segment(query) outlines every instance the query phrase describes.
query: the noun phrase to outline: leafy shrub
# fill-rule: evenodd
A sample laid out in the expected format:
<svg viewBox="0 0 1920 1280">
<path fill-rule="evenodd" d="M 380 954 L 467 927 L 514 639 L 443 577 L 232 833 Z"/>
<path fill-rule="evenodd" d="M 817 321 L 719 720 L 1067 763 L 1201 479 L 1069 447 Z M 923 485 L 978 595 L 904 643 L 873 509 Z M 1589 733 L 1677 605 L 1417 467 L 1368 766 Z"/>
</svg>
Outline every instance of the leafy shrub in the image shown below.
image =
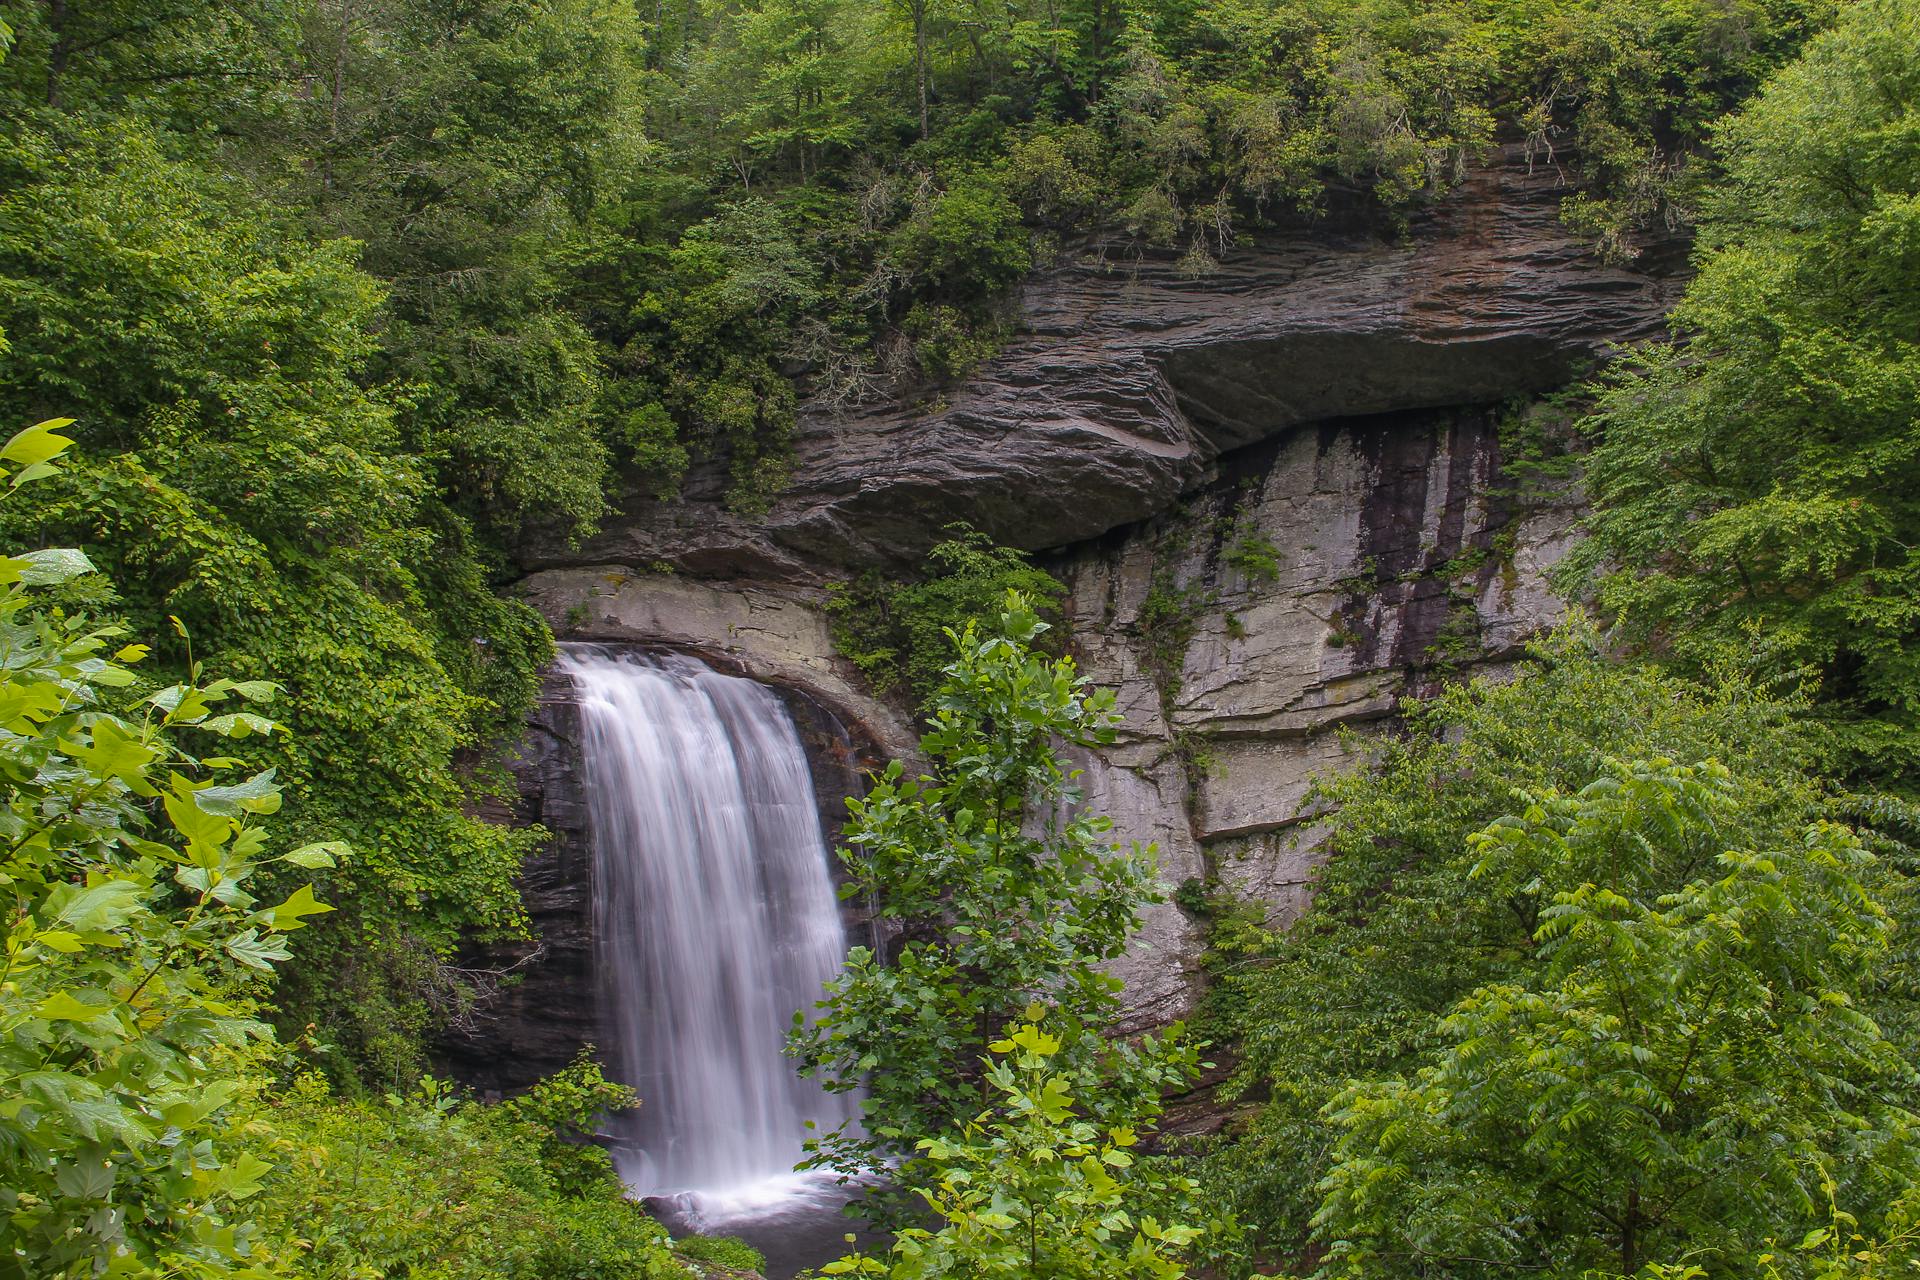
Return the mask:
<svg viewBox="0 0 1920 1280">
<path fill-rule="evenodd" d="M 300 1272 L 317 1280 L 355 1280 L 368 1275 L 404 1275 L 423 1280 L 682 1280 L 689 1273 L 673 1260 L 665 1230 L 626 1196 L 603 1150 L 555 1143 L 554 1130 L 534 1116 L 579 1115 L 575 1103 L 608 1097 L 576 1065 L 560 1088 L 538 1087 L 528 1100 L 492 1106 L 460 1101 L 430 1078 L 406 1095 L 351 1100 L 335 1095 L 320 1077 L 304 1076 L 255 1111 L 250 1128 L 260 1151 L 275 1164 L 249 1208 L 263 1233 L 300 1241 Z"/>
<path fill-rule="evenodd" d="M 602 1190 L 613 1174 L 605 1151 L 590 1142 L 605 1115 L 638 1106 L 638 1098 L 630 1088 L 607 1081 L 594 1057 L 592 1045 L 582 1048 L 568 1067 L 536 1083 L 528 1092 L 499 1105 L 507 1113 L 526 1122 L 539 1135 L 541 1156 L 559 1190 L 572 1196 Z"/>
<path fill-rule="evenodd" d="M 1186 1274 L 1184 1261 L 1205 1230 L 1180 1220 L 1201 1218 L 1198 1184 L 1166 1169 L 1162 1160 L 1137 1150 L 1158 1105 L 1148 1106 L 1128 1123 L 1092 1122 L 1081 1111 L 1085 1100 L 1074 1095 L 1085 1079 L 1057 1063 L 1068 1043 L 1045 1027 L 1045 1012 L 1036 1005 L 990 1049 L 985 1078 L 996 1096 L 991 1107 L 951 1136 L 922 1139 L 917 1145 L 928 1166 L 923 1201 L 942 1222 L 938 1228 L 911 1227 L 898 1232 L 885 1259 L 853 1254 L 821 1268 L 821 1275 L 920 1280 L 951 1276 L 1021 1280 L 1056 1276 L 1087 1280 L 1176 1280 Z"/>
<path fill-rule="evenodd" d="M 929 377 L 944 381 L 963 377 L 992 356 L 1001 343 L 994 326 L 969 320 L 965 313 L 953 307 L 916 304 L 903 322 L 903 332 L 912 340 L 916 362 Z"/>
<path fill-rule="evenodd" d="M 975 170 L 950 185 L 894 234 L 890 248 L 903 273 L 912 280 L 923 281 L 950 297 L 963 298 L 994 294 L 1018 281 L 1032 265 L 1029 244 L 1019 209 L 997 181 Z"/>
<path fill-rule="evenodd" d="M 1226 564 L 1240 573 L 1250 584 L 1270 584 L 1277 581 L 1282 567 L 1283 554 L 1271 540 L 1249 525 L 1236 530 L 1232 541 L 1221 557 Z"/>
<path fill-rule="evenodd" d="M 1020 592 L 1042 618 L 1057 618 L 1066 587 L 1049 574 L 1033 566 L 1022 551 L 996 545 L 986 534 L 957 525 L 946 530 L 951 536 L 928 552 L 929 575 L 919 582 L 901 583 L 872 574 L 833 589 L 827 608 L 836 647 L 858 667 L 876 692 L 902 692 L 918 704 L 940 684 L 953 652 L 949 632 L 961 631 L 972 620 L 994 618 L 1008 591 Z M 1058 654 L 1062 649 L 1058 632 L 1048 632 L 1034 639 L 1041 652 Z"/>
<path fill-rule="evenodd" d="M 745 1242 L 735 1237 L 698 1235 L 678 1238 L 675 1242 L 675 1250 L 686 1257 L 738 1271 L 760 1272 L 765 1266 L 764 1256 Z"/>
<path fill-rule="evenodd" d="M 94 570 L 78 550 L 51 549 L 0 558 L 0 893 L 8 921 L 0 1010 L 0 1269 L 27 1263 L 34 1276 L 166 1275 L 275 1274 L 270 1235 L 249 1222 L 245 1204 L 270 1166 L 234 1141 L 233 1116 L 270 1052 L 271 1032 L 257 1017 L 262 978 L 288 957 L 284 936 L 328 908 L 305 884 L 270 906 L 254 895 L 269 863 L 304 870 L 332 866 L 344 846 L 319 843 L 272 855 L 266 819 L 281 808 L 282 788 L 272 769 L 251 773 L 223 752 L 229 740 L 261 740 L 283 731 L 251 708 L 277 691 L 266 681 L 205 680 L 197 664 L 180 683 L 145 687 L 133 668 L 149 653 L 146 644 L 111 645 L 123 632 L 43 607 L 40 593 Z M 57 420 L 21 431 L 0 448 L 0 478 L 19 484 L 45 475 L 70 443 Z"/>
</svg>

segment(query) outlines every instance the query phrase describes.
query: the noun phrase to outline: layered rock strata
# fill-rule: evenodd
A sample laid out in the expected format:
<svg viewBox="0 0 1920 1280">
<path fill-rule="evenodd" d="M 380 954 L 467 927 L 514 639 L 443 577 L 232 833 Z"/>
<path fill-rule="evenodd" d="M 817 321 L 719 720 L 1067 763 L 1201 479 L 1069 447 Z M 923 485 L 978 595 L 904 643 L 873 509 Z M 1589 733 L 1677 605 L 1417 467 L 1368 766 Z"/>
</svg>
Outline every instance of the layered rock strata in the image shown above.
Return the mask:
<svg viewBox="0 0 1920 1280">
<path fill-rule="evenodd" d="M 528 570 L 585 565 L 666 565 L 691 576 L 803 585 L 872 564 L 912 567 L 949 522 L 962 521 L 1032 551 L 1066 546 L 1154 517 L 1208 478 L 1221 455 L 1304 426 L 1349 417 L 1482 404 L 1553 388 L 1620 345 L 1658 335 L 1676 291 L 1677 242 L 1653 246 L 1632 269 L 1603 264 L 1561 226 L 1557 210 L 1568 191 L 1551 168 L 1531 168 L 1513 149 L 1402 228 L 1336 218 L 1301 232 L 1252 235 L 1221 255 L 1217 272 L 1189 279 L 1172 253 L 1084 247 L 1030 281 L 1019 296 L 1015 337 L 965 384 L 909 401 L 849 409 L 813 403 L 800 414 L 791 482 L 768 513 L 748 518 L 720 507 L 718 475 L 696 482 L 685 500 L 661 503 L 630 493 L 622 517 L 582 548 L 551 544 L 528 550 Z"/>
</svg>

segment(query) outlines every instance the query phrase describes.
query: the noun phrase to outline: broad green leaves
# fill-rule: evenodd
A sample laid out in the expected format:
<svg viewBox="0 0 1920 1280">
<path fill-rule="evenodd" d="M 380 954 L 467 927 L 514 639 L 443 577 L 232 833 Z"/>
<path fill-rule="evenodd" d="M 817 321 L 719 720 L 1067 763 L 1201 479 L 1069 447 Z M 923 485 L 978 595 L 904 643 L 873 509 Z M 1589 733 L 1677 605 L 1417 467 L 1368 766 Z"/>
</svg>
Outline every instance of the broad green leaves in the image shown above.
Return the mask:
<svg viewBox="0 0 1920 1280">
<path fill-rule="evenodd" d="M 328 908 L 304 885 L 279 904 L 262 908 L 249 890 L 268 841 L 258 819 L 279 809 L 281 791 L 272 769 L 233 784 L 214 781 L 232 762 L 199 760 L 181 734 L 219 731 L 200 710 L 239 688 L 230 682 L 181 686 L 144 700 L 127 691 L 145 646 L 123 646 L 104 658 L 114 628 L 92 630 L 41 606 L 32 573 L 15 574 L 0 599 L 0 899 L 8 910 L 0 984 L 0 1146 L 7 1170 L 0 1193 L 0 1259 L 31 1259 L 34 1276 L 277 1275 L 234 1205 L 256 1190 L 268 1164 L 230 1149 L 227 1108 L 261 1060 L 271 1037 L 253 1015 L 254 980 L 288 956 L 281 936 Z M 0 458 L 43 468 L 65 442 L 44 432 L 8 444 Z M 49 564 L 49 557 L 19 557 L 10 563 Z"/>
<path fill-rule="evenodd" d="M 1186 1077 L 1196 1057 L 1178 1034 L 1108 1045 L 1097 1033 L 1117 1010 L 1117 984 L 1101 967 L 1127 947 L 1139 908 L 1157 896 L 1150 850 L 1121 851 L 1110 843 L 1107 818 L 1085 810 L 1076 771 L 1062 750 L 1110 741 L 1117 721 L 1111 692 L 1091 689 L 1069 659 L 1049 659 L 1033 647 L 1046 628 L 1026 598 L 1009 591 L 993 624 L 948 632 L 954 650 L 922 744 L 934 773 L 911 780 L 896 762 L 854 801 L 844 854 L 851 894 L 869 894 L 910 939 L 888 963 L 858 947 L 811 1021 L 798 1017 L 789 1047 L 832 1089 L 867 1088 L 865 1133 L 827 1135 L 815 1159 L 855 1170 L 888 1153 L 908 1157 L 900 1175 L 911 1185 L 919 1178 L 912 1142 L 953 1133 L 979 1108 L 983 1087 L 976 1068 L 998 1028 L 1030 1003 L 1044 1009 L 1073 1050 L 1057 1068 L 1079 1081 L 1085 1101 L 1100 1118 L 1123 1124 L 1156 1104 L 1159 1090 Z M 1057 1051 L 1052 1034 L 1029 1026 L 1014 1037 L 1023 1055 Z"/>
<path fill-rule="evenodd" d="M 985 1077 L 993 1091 L 992 1105 L 951 1135 L 924 1138 L 916 1145 L 925 1162 L 920 1195 L 940 1227 L 901 1229 L 884 1258 L 854 1254 L 821 1268 L 821 1275 L 916 1280 L 963 1276 L 980 1280 L 1178 1280 L 1202 1228 L 1160 1218 L 1201 1219 L 1198 1185 L 1188 1178 L 1168 1175 L 1156 1161 L 1134 1155 L 1141 1134 L 1131 1125 L 1100 1125 L 1085 1117 L 1074 1092 L 1079 1074 L 1058 1060 L 1085 1031 L 1068 1030 L 1063 1037 L 1045 1029 L 1046 1012 L 1034 1005 L 1006 1037 L 992 1044 Z"/>
<path fill-rule="evenodd" d="M 16 489 L 30 481 L 54 474 L 53 461 L 73 445 L 73 440 L 58 433 L 74 423 L 74 419 L 48 419 L 21 430 L 0 446 L 0 480 L 7 480 L 10 489 Z"/>
</svg>

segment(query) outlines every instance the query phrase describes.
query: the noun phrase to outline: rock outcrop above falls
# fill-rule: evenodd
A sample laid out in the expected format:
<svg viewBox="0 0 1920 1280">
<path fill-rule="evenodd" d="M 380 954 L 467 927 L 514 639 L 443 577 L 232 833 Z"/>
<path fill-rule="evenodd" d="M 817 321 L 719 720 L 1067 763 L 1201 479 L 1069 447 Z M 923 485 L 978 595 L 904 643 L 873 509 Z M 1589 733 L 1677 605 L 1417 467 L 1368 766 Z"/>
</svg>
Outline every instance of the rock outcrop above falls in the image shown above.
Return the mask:
<svg viewBox="0 0 1920 1280">
<path fill-rule="evenodd" d="M 923 404 L 844 409 L 814 404 L 801 413 L 791 485 L 762 518 L 729 514 L 701 484 L 684 501 L 660 503 L 633 495 L 626 514 L 583 548 L 550 547 L 528 554 L 528 569 L 574 564 L 668 565 L 697 576 L 808 584 L 846 567 L 913 563 L 949 522 L 964 520 L 1005 542 L 1036 550 L 1076 543 L 1152 517 L 1207 478 L 1221 455 L 1308 424 L 1346 417 L 1484 403 L 1551 388 L 1619 345 L 1659 334 L 1674 293 L 1678 245 L 1657 246 L 1632 269 L 1603 265 L 1560 225 L 1557 208 L 1566 191 L 1550 168 L 1532 170 L 1511 152 L 1399 232 L 1331 220 L 1307 232 L 1251 236 L 1222 255 L 1217 272 L 1188 279 L 1171 253 L 1118 256 L 1084 249 L 1031 280 L 1020 295 L 1015 337 L 977 376 Z"/>
</svg>

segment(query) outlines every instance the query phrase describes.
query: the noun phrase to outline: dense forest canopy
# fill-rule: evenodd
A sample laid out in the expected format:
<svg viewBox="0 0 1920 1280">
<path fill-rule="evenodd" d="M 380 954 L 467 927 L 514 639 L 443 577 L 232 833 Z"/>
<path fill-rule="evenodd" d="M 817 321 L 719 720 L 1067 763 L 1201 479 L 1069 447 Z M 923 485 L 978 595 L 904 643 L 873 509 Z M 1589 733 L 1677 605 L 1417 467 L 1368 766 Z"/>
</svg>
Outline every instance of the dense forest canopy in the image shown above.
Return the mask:
<svg viewBox="0 0 1920 1280">
<path fill-rule="evenodd" d="M 1049 576 L 984 535 L 956 530 L 915 582 L 852 581 L 828 605 L 838 643 L 874 688 L 926 713 L 928 778 L 890 771 L 854 810 L 846 869 L 913 937 L 889 963 L 861 950 L 793 1047 L 806 1070 L 848 1089 L 879 1068 L 866 1131 L 829 1135 L 815 1158 L 845 1171 L 881 1156 L 931 1215 L 827 1274 L 1117 1277 L 1270 1270 L 1352 1277 L 1894 1275 L 1920 1251 L 1912 886 L 1920 682 L 1920 7 L 1911 0 L 549 0 L 6 0 L 0 22 L 0 435 L 0 733 L 8 940 L 0 1002 L 0 1275 L 671 1277 L 749 1253 L 668 1242 L 589 1142 L 597 1114 L 635 1101 L 585 1060 L 515 1101 L 481 1106 L 423 1073 L 433 1032 L 476 994 L 452 960 L 462 940 L 526 932 L 516 876 L 544 833 L 486 819 L 554 644 L 545 622 L 503 590 L 528 539 L 581 540 L 619 512 L 706 484 L 748 520 L 781 492 L 796 413 L 933 393 L 988 360 L 1011 333 L 1020 284 L 1069 254 L 1160 255 L 1201 279 L 1244 238 L 1354 218 L 1388 236 L 1484 164 L 1557 165 L 1569 178 L 1562 219 L 1601 258 L 1629 260 L 1653 233 L 1698 236 L 1675 339 L 1623 360 L 1574 396 L 1589 516 L 1560 586 L 1588 603 L 1508 681 L 1458 683 L 1316 790 L 1330 856 L 1306 916 L 1285 935 L 1212 901 L 1214 987 L 1197 1030 L 1228 1058 L 1235 1123 L 1204 1151 L 1142 1147 L 1166 1092 L 1199 1070 L 1193 1037 L 1118 1037 L 1105 972 L 1155 888 L 1144 854 L 1111 851 L 1058 747 L 1109 739 L 1113 706 L 1078 673 Z"/>
</svg>

